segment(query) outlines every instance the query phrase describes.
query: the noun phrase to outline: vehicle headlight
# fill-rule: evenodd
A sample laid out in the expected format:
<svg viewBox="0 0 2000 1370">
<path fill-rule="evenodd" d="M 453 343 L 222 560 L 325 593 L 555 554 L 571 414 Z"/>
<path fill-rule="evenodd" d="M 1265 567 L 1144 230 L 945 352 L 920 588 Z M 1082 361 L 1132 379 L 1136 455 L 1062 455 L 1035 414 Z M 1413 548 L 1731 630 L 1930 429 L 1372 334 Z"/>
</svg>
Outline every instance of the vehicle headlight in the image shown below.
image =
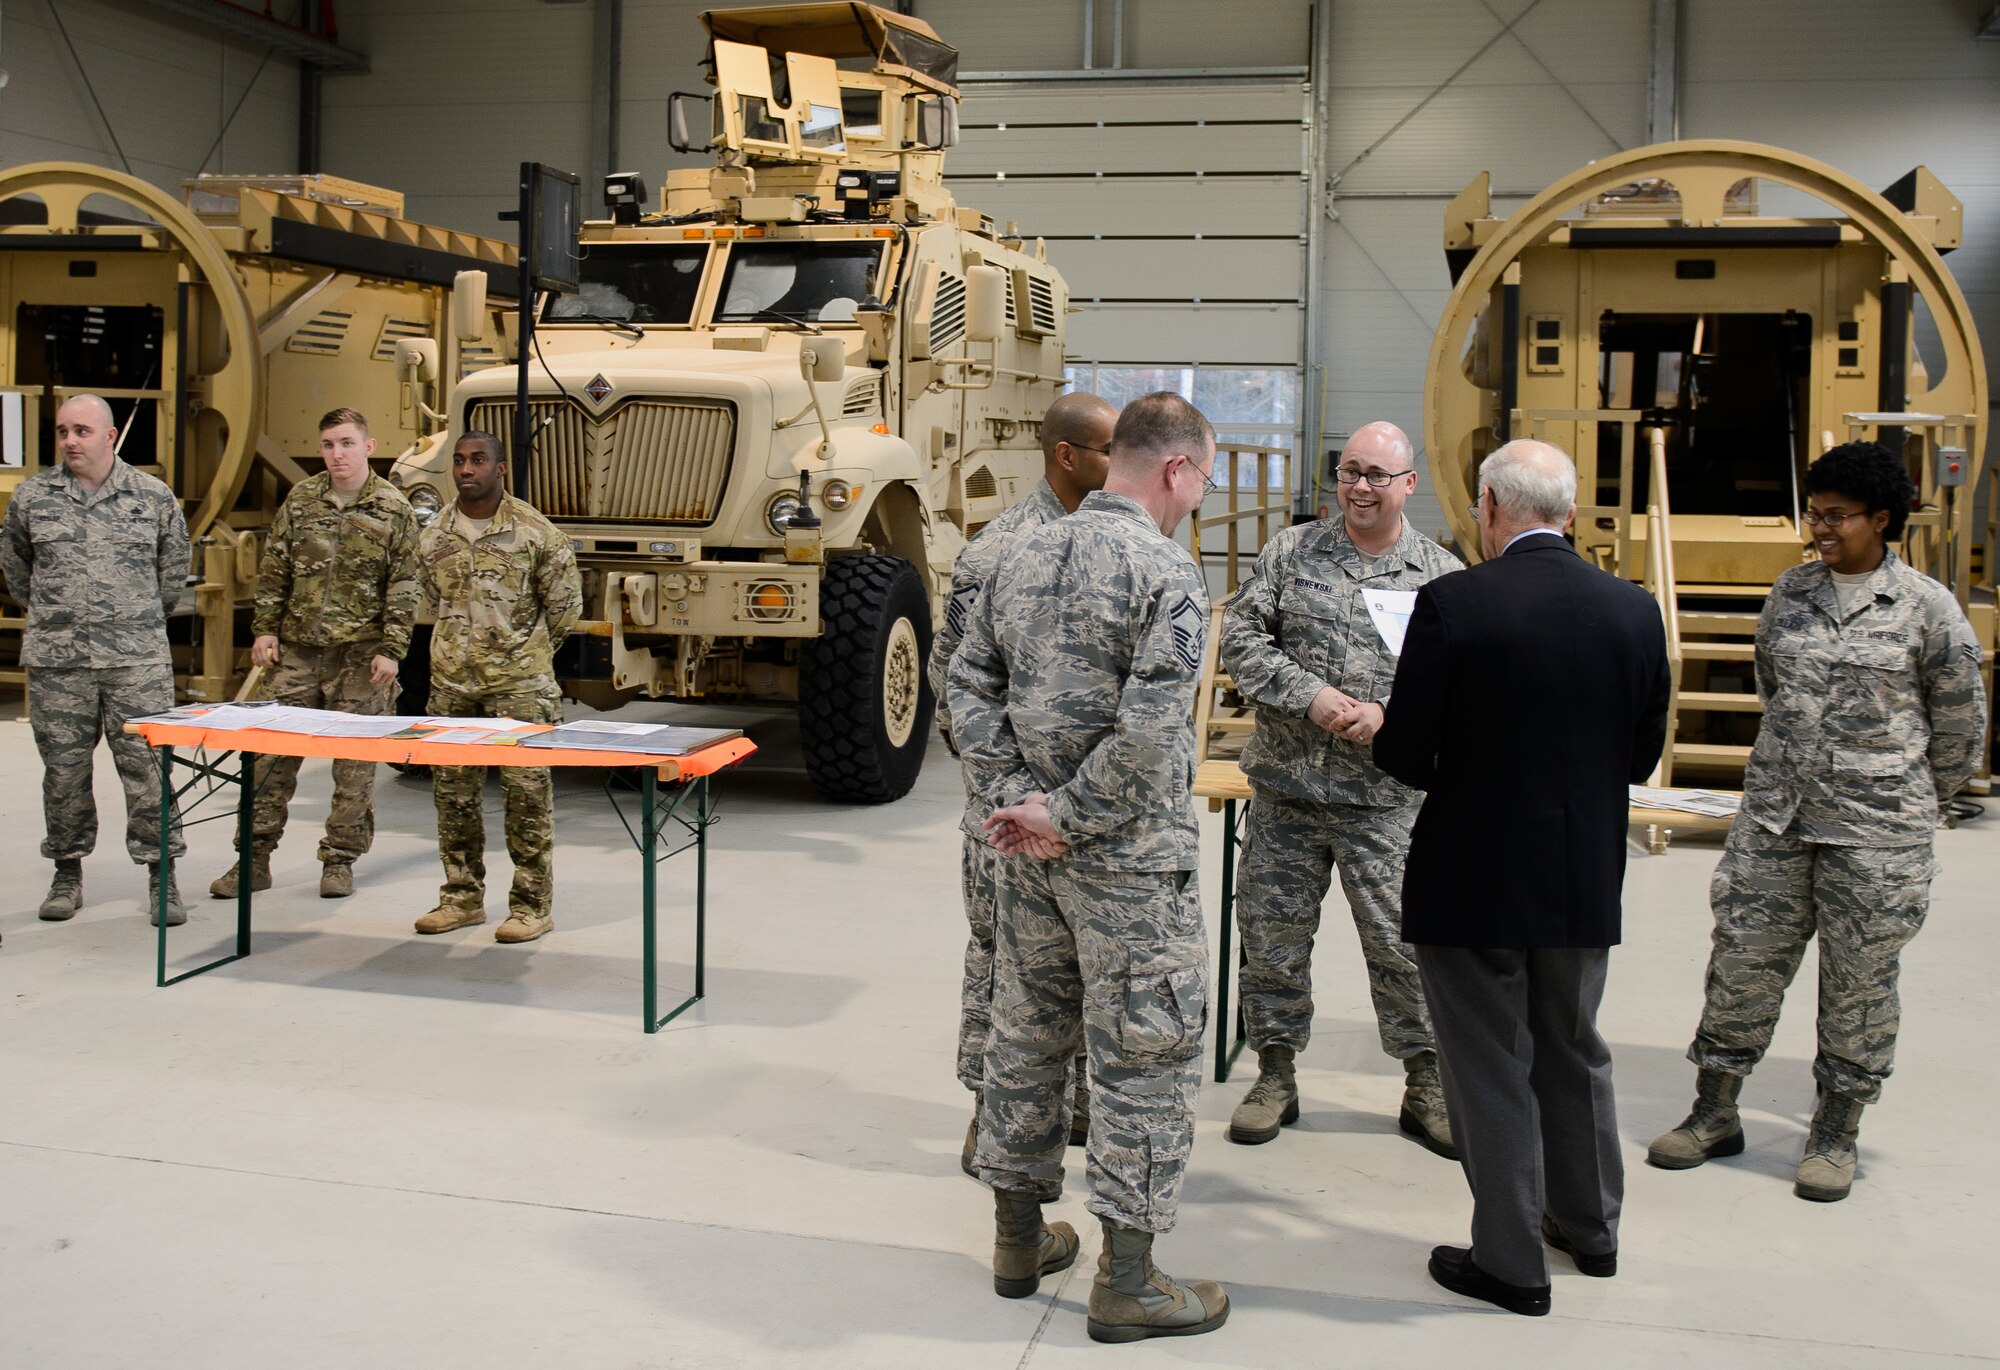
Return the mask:
<svg viewBox="0 0 2000 1370">
<path fill-rule="evenodd" d="M 844 510 L 852 505 L 858 492 L 858 488 L 842 480 L 834 479 L 824 483 L 821 488 L 821 497 L 828 510 L 837 512 Z"/>
<path fill-rule="evenodd" d="M 766 506 L 766 520 L 773 533 L 781 536 L 785 534 L 793 517 L 802 510 L 803 506 L 797 492 L 785 491 L 774 496 Z"/>
<path fill-rule="evenodd" d="M 436 488 L 427 484 L 411 487 L 406 493 L 406 497 L 421 524 L 428 525 L 433 522 L 443 508 L 443 498 Z"/>
</svg>

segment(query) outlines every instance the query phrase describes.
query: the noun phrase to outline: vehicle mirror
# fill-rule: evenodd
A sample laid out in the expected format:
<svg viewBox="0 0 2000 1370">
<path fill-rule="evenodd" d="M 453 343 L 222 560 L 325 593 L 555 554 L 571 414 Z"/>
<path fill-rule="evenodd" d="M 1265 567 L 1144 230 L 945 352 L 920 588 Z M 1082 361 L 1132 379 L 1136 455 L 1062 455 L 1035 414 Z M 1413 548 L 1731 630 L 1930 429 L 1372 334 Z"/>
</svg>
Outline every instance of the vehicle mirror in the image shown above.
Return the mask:
<svg viewBox="0 0 2000 1370">
<path fill-rule="evenodd" d="M 487 323 L 487 297 L 488 277 L 482 269 L 457 272 L 454 278 L 451 306 L 451 323 L 456 338 L 462 342 L 476 342 L 485 335 Z"/>
<path fill-rule="evenodd" d="M 942 150 L 956 145 L 958 126 L 956 101 L 938 95 L 924 100 L 918 105 L 918 146 L 925 150 Z"/>
<path fill-rule="evenodd" d="M 428 384 L 436 381 L 439 371 L 438 343 L 432 338 L 406 338 L 397 341 L 395 348 L 395 368 L 398 378 L 421 384 Z"/>
<path fill-rule="evenodd" d="M 712 102 L 712 97 L 686 92 L 670 93 L 668 105 L 669 145 L 675 152 L 685 153 L 701 150 L 707 146 L 710 139 L 704 136 L 698 141 L 692 132 L 694 122 L 689 113 L 689 105 Z"/>
<path fill-rule="evenodd" d="M 1007 290 L 1006 274 L 999 267 L 982 264 L 969 267 L 967 274 L 966 335 L 973 342 L 995 342 L 1001 337 L 1005 328 L 1005 310 Z"/>
<path fill-rule="evenodd" d="M 846 368 L 846 350 L 844 340 L 823 336 L 811 339 L 801 349 L 801 371 L 810 381 L 831 382 L 842 379 Z"/>
</svg>

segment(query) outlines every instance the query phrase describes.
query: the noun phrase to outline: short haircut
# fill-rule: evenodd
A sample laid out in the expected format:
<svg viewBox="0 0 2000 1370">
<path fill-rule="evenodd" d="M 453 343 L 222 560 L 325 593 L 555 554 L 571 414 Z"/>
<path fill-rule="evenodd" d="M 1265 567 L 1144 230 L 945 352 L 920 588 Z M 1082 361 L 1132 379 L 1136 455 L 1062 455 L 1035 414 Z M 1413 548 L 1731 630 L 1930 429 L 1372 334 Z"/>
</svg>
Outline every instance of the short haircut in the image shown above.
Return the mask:
<svg viewBox="0 0 2000 1370">
<path fill-rule="evenodd" d="M 1206 451 L 1215 439 L 1214 428 L 1195 406 L 1173 391 L 1148 393 L 1128 403 L 1120 414 L 1112 438 L 1113 460 L 1135 460 L 1142 465 L 1179 454 L 1195 458 Z"/>
<path fill-rule="evenodd" d="M 101 422 L 100 426 L 108 430 L 116 427 L 115 415 L 108 401 L 99 395 L 88 393 L 80 393 L 68 397 L 58 406 L 57 413 L 60 414 L 62 408 L 73 403 L 84 403 L 93 408 Z"/>
<path fill-rule="evenodd" d="M 1868 512 L 1887 511 L 1890 517 L 1883 531 L 1886 542 L 1900 539 L 1919 492 L 1901 460 L 1883 445 L 1873 442 L 1851 442 L 1831 448 L 1808 467 L 1802 487 L 1806 494 L 1840 494 L 1864 504 Z"/>
<path fill-rule="evenodd" d="M 351 407 L 339 407 L 327 412 L 319 421 L 318 430 L 323 433 L 332 428 L 346 424 L 350 424 L 358 428 L 365 437 L 370 435 L 368 420 L 360 411 Z"/>
<path fill-rule="evenodd" d="M 1514 519 L 1561 526 L 1568 517 L 1575 503 L 1577 480 L 1574 464 L 1558 447 L 1535 440 L 1518 439 L 1502 445 L 1483 460 L 1478 471 L 1478 488 L 1482 494 L 1491 489 L 1498 509 Z M 1551 454 L 1559 460 L 1551 462 L 1543 454 Z"/>
<path fill-rule="evenodd" d="M 1053 460 L 1057 445 L 1084 446 L 1095 423 L 1102 419 L 1115 421 L 1117 413 L 1116 407 L 1095 394 L 1079 391 L 1060 396 L 1045 413 L 1040 426 L 1040 442 L 1045 459 Z"/>
<path fill-rule="evenodd" d="M 504 463 L 507 459 L 507 450 L 501 439 L 492 432 L 476 429 L 466 429 L 456 442 L 463 442 L 469 440 L 486 444 L 492 453 L 496 463 Z"/>
</svg>

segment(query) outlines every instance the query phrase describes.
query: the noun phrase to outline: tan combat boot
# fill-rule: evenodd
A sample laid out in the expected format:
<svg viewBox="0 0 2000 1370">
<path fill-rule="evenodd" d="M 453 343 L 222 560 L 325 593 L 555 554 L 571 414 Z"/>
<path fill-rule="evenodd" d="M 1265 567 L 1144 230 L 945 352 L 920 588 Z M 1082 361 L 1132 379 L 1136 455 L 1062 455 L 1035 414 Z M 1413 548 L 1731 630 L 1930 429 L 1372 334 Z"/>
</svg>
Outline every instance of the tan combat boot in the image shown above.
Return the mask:
<svg viewBox="0 0 2000 1370">
<path fill-rule="evenodd" d="M 1294 1122 L 1300 1115 L 1293 1048 L 1275 1045 L 1259 1051 L 1259 1076 L 1233 1114 L 1227 1136 L 1230 1141 L 1246 1145 L 1264 1144 L 1276 1138 L 1282 1125 Z"/>
<path fill-rule="evenodd" d="M 1208 1280 L 1183 1285 L 1157 1268 L 1150 1257 L 1154 1233 L 1122 1228 L 1105 1221 L 1098 1270 L 1089 1301 L 1087 1331 L 1093 1341 L 1123 1343 L 1159 1336 L 1190 1336 L 1215 1330 L 1227 1320 L 1230 1301 L 1220 1285 Z"/>
<path fill-rule="evenodd" d="M 251 861 L 251 890 L 256 893 L 272 888 L 269 853 L 253 853 Z M 240 862 L 223 875 L 212 882 L 210 888 L 211 897 L 218 899 L 235 899 L 238 895 Z"/>
<path fill-rule="evenodd" d="M 1041 1276 L 1070 1268 L 1078 1253 L 1080 1241 L 1072 1226 L 1065 1222 L 1043 1223 L 1040 1201 L 1029 1195 L 995 1189 L 996 1231 L 993 1263 L 995 1292 L 1004 1298 L 1023 1298 L 1036 1293 Z"/>
<path fill-rule="evenodd" d="M 536 916 L 516 909 L 496 930 L 495 941 L 502 943 L 524 943 L 538 939 L 553 929 L 552 915 Z"/>
<path fill-rule="evenodd" d="M 165 922 L 167 926 L 179 926 L 187 921 L 187 912 L 177 887 L 177 881 L 171 871 L 166 877 L 166 893 Z M 147 907 L 150 921 L 157 927 L 160 923 L 160 872 L 158 864 L 149 864 Z"/>
<path fill-rule="evenodd" d="M 415 921 L 415 930 L 421 934 L 439 934 L 465 927 L 483 924 L 487 920 L 483 908 L 459 908 L 441 904 Z"/>
<path fill-rule="evenodd" d="M 1706 1069 L 1698 1072 L 1696 1100 L 1688 1117 L 1675 1129 L 1653 1140 L 1646 1160 L 1655 1167 L 1676 1170 L 1696 1167 L 1713 1157 L 1732 1156 L 1742 1153 L 1746 1146 L 1737 1103 L 1745 1077 Z"/>
<path fill-rule="evenodd" d="M 1818 1202 L 1834 1202 L 1846 1198 L 1851 1189 L 1858 1160 L 1858 1121 L 1864 1105 L 1858 1100 L 1822 1091 L 1807 1139 L 1804 1155 L 1796 1174 L 1795 1194 L 1802 1199 Z"/>
<path fill-rule="evenodd" d="M 319 884 L 319 897 L 324 898 L 342 898 L 350 896 L 353 892 L 352 862 L 343 861 L 329 861 L 324 863 Z"/>
<path fill-rule="evenodd" d="M 55 863 L 55 872 L 49 892 L 39 907 L 38 917 L 44 921 L 65 921 L 74 916 L 81 906 L 81 859 L 58 859 Z"/>
<path fill-rule="evenodd" d="M 1428 1150 L 1449 1160 L 1458 1161 L 1459 1154 L 1453 1139 L 1436 1056 L 1434 1052 L 1422 1052 L 1406 1061 L 1406 1085 L 1398 1120 L 1400 1130 L 1414 1138 Z"/>
</svg>

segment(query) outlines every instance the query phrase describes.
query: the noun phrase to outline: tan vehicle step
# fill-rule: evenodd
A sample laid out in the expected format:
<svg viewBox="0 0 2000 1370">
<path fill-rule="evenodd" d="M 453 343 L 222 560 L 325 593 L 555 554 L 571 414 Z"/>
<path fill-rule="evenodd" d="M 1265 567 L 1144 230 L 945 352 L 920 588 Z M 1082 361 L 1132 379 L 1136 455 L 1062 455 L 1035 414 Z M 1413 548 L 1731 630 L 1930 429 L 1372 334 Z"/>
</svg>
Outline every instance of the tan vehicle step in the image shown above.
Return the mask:
<svg viewBox="0 0 2000 1370">
<path fill-rule="evenodd" d="M 1680 647 L 1683 660 L 1700 660 L 1750 662 L 1754 660 L 1755 643 L 1743 642 L 1683 642 Z"/>
<path fill-rule="evenodd" d="M 1739 692 L 1688 691 L 1683 689 L 1677 696 L 1678 707 L 1684 711 L 1707 711 L 1757 713 L 1762 711 L 1760 701 L 1754 693 Z"/>
<path fill-rule="evenodd" d="M 1690 597 L 1765 599 L 1772 588 L 1768 585 L 1704 584 L 1677 583 L 1675 587 L 1677 595 Z"/>
<path fill-rule="evenodd" d="M 1708 633 L 1753 636 L 1760 616 L 1753 612 L 1715 612 L 1682 610 L 1677 616 L 1682 633 Z"/>
<path fill-rule="evenodd" d="M 1674 766 L 1689 765 L 1740 768 L 1746 765 L 1752 750 L 1749 746 L 1719 744 L 1671 743 Z"/>
</svg>

